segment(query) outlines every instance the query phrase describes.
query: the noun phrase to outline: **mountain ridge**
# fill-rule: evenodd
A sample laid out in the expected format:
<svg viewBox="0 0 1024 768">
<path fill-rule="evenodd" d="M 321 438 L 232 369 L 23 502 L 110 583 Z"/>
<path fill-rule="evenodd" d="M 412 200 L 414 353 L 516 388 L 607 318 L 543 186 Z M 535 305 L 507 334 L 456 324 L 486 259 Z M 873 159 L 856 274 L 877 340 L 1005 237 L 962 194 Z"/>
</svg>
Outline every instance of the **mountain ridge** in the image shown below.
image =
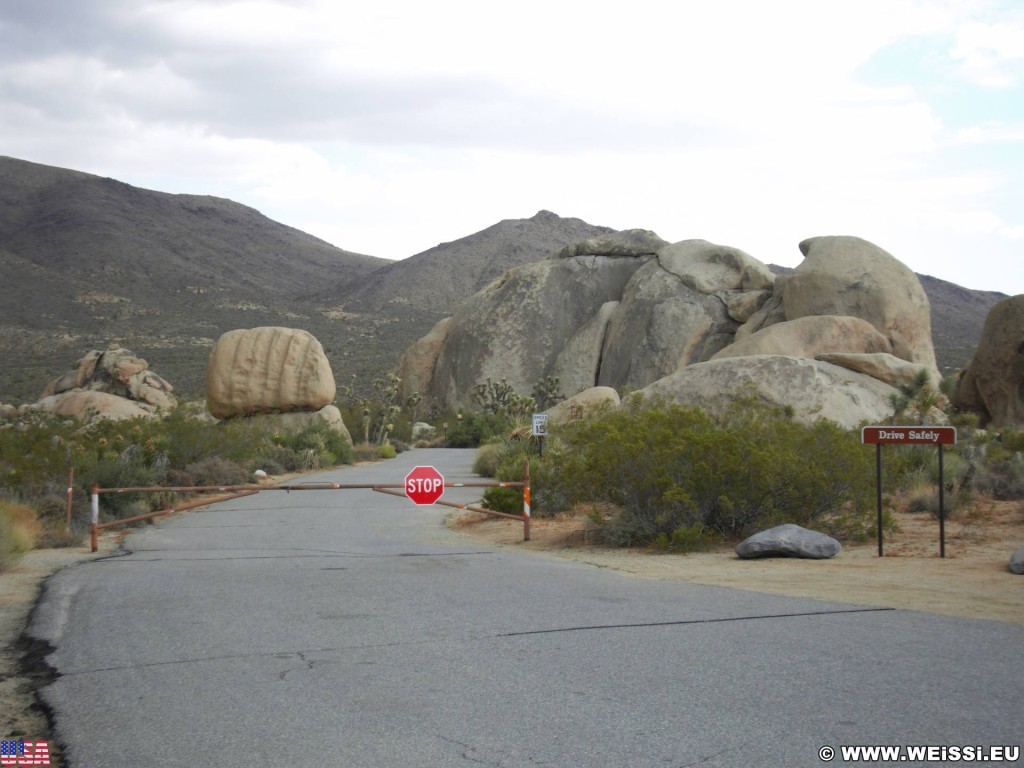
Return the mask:
<svg viewBox="0 0 1024 768">
<path fill-rule="evenodd" d="M 202 397 L 208 353 L 221 332 L 273 324 L 306 329 L 323 343 L 338 382 L 368 392 L 371 379 L 393 369 L 403 351 L 467 298 L 509 269 L 542 259 L 565 246 L 615 230 L 542 210 L 527 219 L 505 219 L 482 230 L 396 261 L 350 252 L 268 218 L 255 209 L 224 198 L 157 192 L 81 172 L 0 156 L 0 340 L 0 402 L 34 402 L 48 380 L 68 370 L 85 352 L 113 343 L 130 348 L 173 384 L 180 398 Z M 967 365 L 990 307 L 1005 294 L 967 289 L 919 274 L 933 307 L 933 336 L 943 372 Z"/>
</svg>

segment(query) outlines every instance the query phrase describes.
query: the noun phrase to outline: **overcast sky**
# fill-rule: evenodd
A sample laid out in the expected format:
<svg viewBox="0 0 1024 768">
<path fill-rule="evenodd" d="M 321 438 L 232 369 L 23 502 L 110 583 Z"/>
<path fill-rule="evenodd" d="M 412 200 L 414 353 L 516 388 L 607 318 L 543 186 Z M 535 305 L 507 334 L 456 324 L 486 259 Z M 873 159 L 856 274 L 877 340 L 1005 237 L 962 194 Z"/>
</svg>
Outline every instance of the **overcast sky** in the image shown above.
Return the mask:
<svg viewBox="0 0 1024 768">
<path fill-rule="evenodd" d="M 668 241 L 699 238 L 740 248 L 764 262 L 797 266 L 799 241 L 815 235 L 850 234 L 872 240 L 915 270 L 972 288 L 1024 294 L 1024 3 L 963 0 L 708 0 L 462 1 L 212 0 L 3 0 L 0 4 L 0 154 L 115 178 L 143 188 L 228 197 L 348 250 L 399 260 L 507 219 L 530 217 L 541 209 L 611 227 L 651 229 Z"/>
</svg>

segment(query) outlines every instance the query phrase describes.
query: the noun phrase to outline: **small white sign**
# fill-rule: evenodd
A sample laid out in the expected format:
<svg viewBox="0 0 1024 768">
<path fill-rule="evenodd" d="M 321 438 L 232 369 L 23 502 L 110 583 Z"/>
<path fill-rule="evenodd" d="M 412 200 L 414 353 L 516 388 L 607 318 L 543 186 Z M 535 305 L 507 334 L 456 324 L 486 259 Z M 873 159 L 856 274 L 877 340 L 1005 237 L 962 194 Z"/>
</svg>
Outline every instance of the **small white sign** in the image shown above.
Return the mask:
<svg viewBox="0 0 1024 768">
<path fill-rule="evenodd" d="M 532 432 L 533 436 L 538 437 L 547 436 L 548 432 L 547 433 L 548 414 L 544 413 L 533 414 L 532 421 Z"/>
</svg>

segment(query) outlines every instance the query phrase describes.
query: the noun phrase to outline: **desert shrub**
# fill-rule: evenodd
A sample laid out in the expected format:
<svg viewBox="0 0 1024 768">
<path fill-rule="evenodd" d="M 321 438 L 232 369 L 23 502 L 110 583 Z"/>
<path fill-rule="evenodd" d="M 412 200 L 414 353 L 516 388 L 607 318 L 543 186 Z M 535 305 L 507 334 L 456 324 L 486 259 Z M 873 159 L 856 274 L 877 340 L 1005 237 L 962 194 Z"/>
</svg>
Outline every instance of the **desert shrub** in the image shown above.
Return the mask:
<svg viewBox="0 0 1024 768">
<path fill-rule="evenodd" d="M 285 446 L 269 442 L 260 446 L 256 455 L 250 462 L 254 469 L 262 469 L 269 474 L 279 474 L 301 470 L 303 462 L 303 456 L 299 452 Z"/>
<path fill-rule="evenodd" d="M 568 448 L 557 460 L 562 478 L 573 478 L 569 489 L 574 500 L 608 502 L 620 511 L 603 524 L 603 534 L 614 545 L 662 543 L 685 546 L 687 542 L 744 536 L 755 528 L 786 522 L 820 527 L 836 535 L 854 535 L 869 525 L 874 482 L 870 453 L 862 449 L 858 435 L 825 421 L 809 427 L 790 420 L 786 414 L 745 403 L 717 421 L 695 408 L 672 405 L 634 405 L 573 426 L 562 433 Z"/>
<path fill-rule="evenodd" d="M 59 496 L 54 493 L 41 496 L 32 502 L 37 519 L 44 529 L 51 529 L 63 526 L 67 515 L 67 501 L 66 496 Z"/>
<path fill-rule="evenodd" d="M 394 459 L 397 455 L 397 451 L 394 445 L 389 442 L 379 446 L 378 452 L 380 457 L 386 459 Z"/>
<path fill-rule="evenodd" d="M 885 487 L 906 490 L 923 482 L 937 482 L 936 448 L 925 445 L 908 445 L 895 447 L 882 446 L 883 483 Z"/>
<path fill-rule="evenodd" d="M 474 473 L 483 477 L 495 477 L 505 446 L 504 442 L 491 442 L 480 445 L 475 456 L 472 470 Z"/>
<path fill-rule="evenodd" d="M 926 513 L 935 519 L 939 519 L 940 513 L 948 519 L 970 505 L 971 495 L 969 491 L 952 486 L 940 496 L 939 486 L 927 484 L 915 488 L 906 494 L 903 505 L 905 511 L 911 513 Z"/>
<path fill-rule="evenodd" d="M 55 528 L 53 529 L 44 529 L 40 534 L 36 541 L 36 546 L 40 548 L 65 548 L 81 546 L 84 535 L 82 531 L 73 529 L 69 532 L 63 528 Z"/>
<path fill-rule="evenodd" d="M 196 485 L 195 478 L 188 472 L 184 470 L 174 469 L 170 469 L 165 472 L 164 482 L 167 486 L 180 487 L 190 487 Z"/>
<path fill-rule="evenodd" d="M 250 473 L 243 467 L 233 461 L 217 456 L 213 456 L 201 460 L 185 467 L 185 472 L 192 476 L 197 486 L 224 486 L 249 484 L 252 480 Z"/>
<path fill-rule="evenodd" d="M 978 491 L 999 500 L 1005 500 L 1024 499 L 1024 461 L 1019 454 L 1011 456 L 997 456 L 990 459 L 975 475 L 973 481 L 973 487 Z"/>
<path fill-rule="evenodd" d="M 903 506 L 908 513 L 929 513 L 933 515 L 938 515 L 939 504 L 938 491 L 936 487 L 927 482 L 922 482 L 906 490 Z"/>
<path fill-rule="evenodd" d="M 1006 429 L 1000 435 L 999 442 L 1003 450 L 1010 454 L 1024 454 L 1024 429 Z"/>
<path fill-rule="evenodd" d="M 521 515 L 523 511 L 523 495 L 521 490 L 517 488 L 499 487 L 492 487 L 486 489 L 483 495 L 482 506 L 487 509 L 513 515 Z"/>
<path fill-rule="evenodd" d="M 721 534 L 704 526 L 699 523 L 691 525 L 682 525 L 670 534 L 663 533 L 659 534 L 653 543 L 659 549 L 682 551 L 700 551 L 710 549 L 718 544 L 723 540 Z"/>
<path fill-rule="evenodd" d="M 447 436 L 447 446 L 454 448 L 464 448 L 477 447 L 483 442 L 490 438 L 502 435 L 509 425 L 503 414 L 495 413 L 478 413 L 470 412 L 463 414 L 462 419 L 450 420 Z"/>
<path fill-rule="evenodd" d="M 525 475 L 526 463 L 529 459 L 531 494 L 531 514 L 539 517 L 550 516 L 570 508 L 571 502 L 568 484 L 562 473 L 562 467 L 553 460 L 566 447 L 556 439 L 548 439 L 549 448 L 543 458 L 537 455 L 534 443 L 514 430 L 511 437 L 501 441 L 483 445 L 478 453 L 474 468 L 476 473 L 504 482 L 523 482 Z M 518 513 L 522 511 L 521 492 L 517 491 L 520 499 Z"/>
<path fill-rule="evenodd" d="M 344 435 L 324 424 L 313 426 L 293 432 L 281 433 L 274 436 L 274 443 L 291 450 L 299 457 L 300 468 L 307 468 L 311 462 L 309 451 L 315 452 L 317 466 L 333 466 L 340 463 L 352 463 L 352 449 Z"/>
<path fill-rule="evenodd" d="M 371 461 L 378 458 L 378 451 L 377 446 L 366 442 L 358 443 L 353 446 L 353 456 L 355 461 Z"/>
<path fill-rule="evenodd" d="M 27 504 L 4 500 L 0 500 L 0 570 L 6 570 L 16 563 L 20 556 L 34 547 L 41 530 L 34 508 Z"/>
<path fill-rule="evenodd" d="M 91 462 L 83 462 L 82 470 L 79 475 L 84 483 L 89 478 L 101 488 L 115 488 L 146 487 L 155 485 L 159 479 L 158 472 L 140 460 L 98 456 Z M 131 516 L 139 513 L 133 505 L 138 501 L 146 498 L 146 494 L 134 493 L 105 493 L 101 495 L 100 506 L 103 514 L 117 518 Z M 82 489 L 85 494 L 89 494 L 89 487 Z"/>
</svg>

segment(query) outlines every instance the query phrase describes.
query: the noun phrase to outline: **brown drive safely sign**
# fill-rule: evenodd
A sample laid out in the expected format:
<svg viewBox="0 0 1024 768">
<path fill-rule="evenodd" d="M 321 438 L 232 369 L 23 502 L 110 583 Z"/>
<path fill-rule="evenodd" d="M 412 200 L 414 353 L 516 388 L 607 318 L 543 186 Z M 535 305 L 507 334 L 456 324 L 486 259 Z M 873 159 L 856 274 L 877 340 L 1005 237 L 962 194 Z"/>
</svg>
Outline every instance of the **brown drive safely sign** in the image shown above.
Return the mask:
<svg viewBox="0 0 1024 768">
<path fill-rule="evenodd" d="M 862 444 L 910 444 L 951 445 L 957 442 L 956 427 L 922 426 L 867 426 L 862 428 Z"/>
</svg>

